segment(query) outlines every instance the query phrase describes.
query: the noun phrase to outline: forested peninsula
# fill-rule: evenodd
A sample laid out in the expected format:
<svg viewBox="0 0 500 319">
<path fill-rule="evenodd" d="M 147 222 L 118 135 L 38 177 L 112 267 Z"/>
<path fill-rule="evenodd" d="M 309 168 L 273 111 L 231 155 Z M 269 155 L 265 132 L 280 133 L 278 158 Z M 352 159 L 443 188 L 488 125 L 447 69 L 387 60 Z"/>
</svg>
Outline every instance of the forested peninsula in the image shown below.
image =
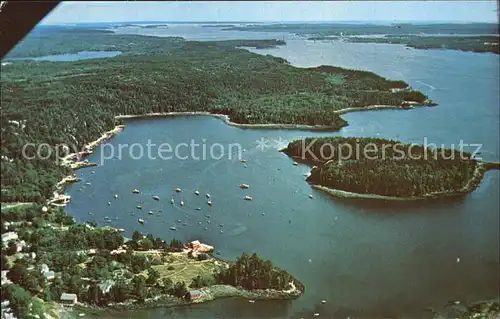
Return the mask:
<svg viewBox="0 0 500 319">
<path fill-rule="evenodd" d="M 476 160 L 471 153 L 456 149 L 427 148 L 421 145 L 407 144 L 394 140 L 375 138 L 362 138 L 326 137 L 324 138 L 308 138 L 291 142 L 282 151 L 296 159 L 315 164 L 307 181 L 316 188 L 338 197 L 355 197 L 379 199 L 413 199 L 432 198 L 444 196 L 461 195 L 471 192 L 478 186 L 485 172 L 490 169 L 500 169 L 500 163 L 487 163 Z"/>
</svg>

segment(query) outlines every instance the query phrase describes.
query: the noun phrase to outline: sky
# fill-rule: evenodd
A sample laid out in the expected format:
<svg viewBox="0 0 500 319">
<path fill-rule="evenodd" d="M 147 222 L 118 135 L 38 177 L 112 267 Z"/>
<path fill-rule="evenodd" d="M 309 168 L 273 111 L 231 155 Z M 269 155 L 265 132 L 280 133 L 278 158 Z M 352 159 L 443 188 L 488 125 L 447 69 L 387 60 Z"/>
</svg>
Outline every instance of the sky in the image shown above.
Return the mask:
<svg viewBox="0 0 500 319">
<path fill-rule="evenodd" d="M 56 24 L 106 22 L 163 21 L 256 21 L 260 22 L 273 21 L 374 21 L 405 22 L 409 21 L 422 22 L 426 21 L 439 22 L 445 21 L 458 22 L 498 22 L 497 1 L 484 1 L 470 0 L 468 1 L 319 1 L 254 1 L 250 2 L 238 1 L 188 2 L 63 2 L 43 20 L 41 24 Z"/>
</svg>

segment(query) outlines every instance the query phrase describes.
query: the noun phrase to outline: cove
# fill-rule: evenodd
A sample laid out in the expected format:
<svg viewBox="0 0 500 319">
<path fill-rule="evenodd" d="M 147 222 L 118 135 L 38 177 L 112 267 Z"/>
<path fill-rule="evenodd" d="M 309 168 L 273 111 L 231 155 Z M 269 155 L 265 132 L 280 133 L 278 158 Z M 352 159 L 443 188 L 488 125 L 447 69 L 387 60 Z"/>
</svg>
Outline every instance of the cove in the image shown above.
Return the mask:
<svg viewBox="0 0 500 319">
<path fill-rule="evenodd" d="M 144 158 L 136 161 L 125 153 L 121 159 L 112 159 L 97 167 L 79 170 L 76 175 L 83 180 L 67 189 L 72 198 L 67 210 L 79 221 L 94 219 L 104 225 L 104 215 L 115 219 L 110 226 L 126 229 L 125 236 L 130 236 L 135 228 L 167 238 L 176 238 L 184 241 L 197 239 L 214 245 L 223 258 L 234 259 L 243 251 L 256 252 L 285 268 L 305 284 L 307 293 L 294 302 L 266 302 L 258 307 L 238 300 L 223 300 L 179 310 L 190 318 L 222 307 L 226 312 L 229 304 L 243 311 L 241 317 L 270 316 L 278 309 L 277 317 L 294 317 L 312 311 L 334 314 L 341 313 L 363 315 L 421 315 L 424 308 L 430 305 L 439 306 L 450 300 L 472 298 L 470 292 L 478 293 L 479 286 L 484 297 L 495 293 L 494 278 L 498 278 L 496 267 L 498 256 L 488 245 L 497 232 L 498 216 L 495 211 L 499 199 L 484 202 L 485 197 L 494 198 L 498 190 L 498 172 L 488 172 L 479 188 L 471 194 L 459 200 L 443 200 L 415 204 L 362 201 L 336 200 L 311 189 L 302 175 L 310 169 L 304 165 L 293 166 L 293 161 L 278 151 L 279 147 L 262 150 L 256 147 L 260 138 L 287 141 L 305 136 L 319 136 L 325 133 L 284 130 L 256 130 L 231 127 L 214 117 L 186 117 L 127 120 L 125 130 L 110 141 L 112 145 L 139 143 L 188 143 L 193 139 L 222 144 L 241 143 L 247 168 L 237 158 L 216 160 L 155 160 Z M 208 207 L 203 198 L 192 193 L 197 189 L 202 193 L 210 192 L 214 206 Z M 133 317 L 147 316 L 155 318 L 165 310 L 138 311 Z M 250 189 L 244 191 L 254 197 L 252 202 L 243 201 L 244 192 L 238 186 L 242 183 L 250 184 Z M 92 162 L 99 162 L 101 148 L 87 158 Z M 388 112 L 404 115 L 405 111 L 388 110 L 365 113 L 381 114 Z M 170 205 L 170 198 L 186 202 L 184 207 Z M 139 188 L 143 196 L 139 198 L 130 192 L 134 188 Z M 135 207 L 141 199 L 145 200 L 142 211 L 137 211 Z M 211 225 L 206 224 L 204 214 L 211 214 Z M 136 218 L 145 218 L 146 224 L 140 227 Z M 149 216 L 147 212 L 162 209 L 162 213 Z M 217 225 L 224 224 L 224 234 L 220 234 Z M 150 200 L 152 195 L 160 195 L 161 201 Z M 120 194 L 120 200 L 112 201 L 114 193 Z M 182 193 L 174 193 L 174 187 L 182 187 Z M 177 225 L 177 231 L 168 230 L 171 224 Z M 319 305 L 322 299 L 330 300 L 326 305 Z M 180 218 L 187 226 L 176 223 Z M 376 133 L 365 130 L 366 136 Z M 315 199 L 307 198 L 311 192 Z M 456 264 L 457 255 L 462 261 Z"/>
<path fill-rule="evenodd" d="M 474 301 L 498 296 L 499 266 L 498 240 L 500 175 L 497 171 L 488 171 L 477 190 L 462 198 L 414 203 L 335 199 L 311 189 L 302 174 L 310 170 L 304 165 L 292 166 L 293 160 L 271 148 L 264 151 L 256 148 L 258 139 L 281 137 L 283 142 L 310 136 L 335 135 L 393 138 L 408 143 L 434 143 L 448 147 L 461 141 L 482 144 L 481 155 L 487 161 L 499 161 L 499 87 L 498 58 L 492 54 L 479 54 L 454 51 L 407 50 L 401 45 L 330 42 L 314 42 L 287 36 L 287 45 L 271 49 L 250 50 L 256 53 L 283 57 L 295 66 L 308 67 L 325 64 L 371 71 L 390 78 L 404 80 L 440 104 L 434 108 L 417 108 L 409 111 L 387 110 L 353 113 L 342 115 L 350 124 L 337 133 L 323 133 L 302 131 L 242 129 L 228 126 L 218 119 L 207 117 L 156 118 L 127 121 L 125 130 L 109 142 L 115 145 L 148 141 L 178 143 L 206 138 L 209 143 L 240 143 L 245 149 L 246 169 L 238 159 L 214 161 L 161 161 L 113 159 L 101 166 L 76 171 L 84 180 L 67 189 L 73 199 L 66 209 L 79 221 L 96 219 L 101 223 L 104 216 L 119 216 L 110 226 L 127 229 L 128 237 L 135 228 L 161 236 L 185 240 L 196 239 L 215 245 L 222 258 L 233 259 L 244 251 L 256 252 L 287 270 L 306 285 L 306 294 L 294 301 L 248 303 L 245 299 L 224 299 L 189 307 L 106 314 L 105 318 L 207 318 L 220 317 L 243 318 L 290 318 L 311 317 L 315 311 L 323 317 L 430 317 L 427 307 L 440 309 L 452 300 Z M 130 191 L 137 186 L 150 206 L 143 209 L 145 214 L 151 209 L 163 209 L 162 216 L 146 216 L 148 223 L 141 229 L 136 216 L 130 216 L 139 200 Z M 224 224 L 224 234 L 196 223 L 210 210 L 213 225 Z M 194 189 L 212 194 L 214 205 L 210 208 L 193 196 Z M 171 207 L 168 201 L 172 196 L 182 196 L 187 205 L 181 209 Z M 254 197 L 252 202 L 244 202 L 240 183 L 251 185 L 245 192 Z M 187 220 L 188 226 L 179 226 L 174 233 L 167 227 L 178 220 Z M 189 38 L 200 32 L 195 26 L 179 35 Z M 256 33 L 238 32 L 234 36 L 241 39 L 254 37 Z M 224 38 L 228 36 L 222 31 L 203 40 Z M 163 198 L 160 202 L 150 203 L 151 195 L 158 194 Z M 88 160 L 99 161 L 99 148 Z M 118 202 L 112 200 L 113 193 L 123 193 Z M 182 195 L 172 194 L 175 187 L 183 188 Z M 158 36 L 172 31 L 156 29 Z M 199 213 L 193 209 L 198 205 L 203 209 Z M 314 199 L 307 198 L 312 192 Z"/>
</svg>

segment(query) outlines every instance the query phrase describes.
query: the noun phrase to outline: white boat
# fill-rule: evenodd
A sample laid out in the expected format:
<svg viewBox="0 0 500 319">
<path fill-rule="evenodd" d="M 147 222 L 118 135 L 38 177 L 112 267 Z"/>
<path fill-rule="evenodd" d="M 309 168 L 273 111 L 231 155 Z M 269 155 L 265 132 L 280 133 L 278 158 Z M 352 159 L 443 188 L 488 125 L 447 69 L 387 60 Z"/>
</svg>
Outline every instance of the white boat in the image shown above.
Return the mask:
<svg viewBox="0 0 500 319">
<path fill-rule="evenodd" d="M 253 199 L 252 197 L 247 195 L 247 196 L 244 197 L 245 200 L 250 201 Z"/>
<path fill-rule="evenodd" d="M 149 215 L 153 215 L 153 211 L 150 210 L 149 213 Z"/>
<path fill-rule="evenodd" d="M 211 197 L 209 193 L 207 193 L 206 196 L 208 198 L 210 198 Z"/>
<path fill-rule="evenodd" d="M 138 209 L 142 209 L 142 206 L 138 205 L 135 207 Z"/>
<path fill-rule="evenodd" d="M 137 194 L 141 192 L 137 189 L 133 189 L 132 192 L 132 193 Z"/>
<path fill-rule="evenodd" d="M 171 199 L 170 203 L 173 204 L 175 203 L 174 199 Z"/>
<path fill-rule="evenodd" d="M 125 232 L 125 229 L 121 228 L 117 229 L 118 232 Z"/>
<path fill-rule="evenodd" d="M 184 206 L 184 203 L 181 199 L 180 204 L 180 206 Z"/>
<path fill-rule="evenodd" d="M 117 199 L 119 197 L 118 194 L 114 194 L 114 198 Z"/>
<path fill-rule="evenodd" d="M 249 187 L 249 185 L 247 184 L 240 184 L 240 188 L 244 189 L 248 189 Z"/>
<path fill-rule="evenodd" d="M 142 224 L 144 224 L 144 220 L 142 219 L 138 219 L 138 222 Z"/>
<path fill-rule="evenodd" d="M 207 202 L 207 204 L 211 206 L 212 205 L 212 201 L 209 199 Z"/>
<path fill-rule="evenodd" d="M 159 201 L 160 199 L 160 197 L 156 195 L 155 195 L 151 198 L 153 198 L 153 200 Z"/>
<path fill-rule="evenodd" d="M 312 193 L 311 195 L 310 193 L 309 198 L 312 199 L 313 197 Z"/>
<path fill-rule="evenodd" d="M 175 188 L 175 192 L 181 192 L 181 189 L 179 188 Z"/>
<path fill-rule="evenodd" d="M 194 194 L 199 195 L 200 194 L 198 190 L 197 189 L 194 193 Z"/>
<path fill-rule="evenodd" d="M 171 225 L 170 230 L 174 230 L 175 232 L 176 228 L 175 226 L 172 226 Z"/>
</svg>

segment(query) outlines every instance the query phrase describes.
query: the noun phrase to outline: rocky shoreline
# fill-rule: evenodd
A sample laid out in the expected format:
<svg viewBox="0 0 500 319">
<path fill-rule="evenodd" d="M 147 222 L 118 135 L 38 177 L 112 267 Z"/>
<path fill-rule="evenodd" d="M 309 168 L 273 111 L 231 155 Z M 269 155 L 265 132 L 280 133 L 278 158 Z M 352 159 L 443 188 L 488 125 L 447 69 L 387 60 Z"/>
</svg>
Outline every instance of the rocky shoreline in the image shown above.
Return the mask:
<svg viewBox="0 0 500 319">
<path fill-rule="evenodd" d="M 99 144 L 111 138 L 123 130 L 125 126 L 123 125 L 118 125 L 113 129 L 102 134 L 99 138 L 94 141 L 84 145 L 83 150 L 79 152 L 71 153 L 62 158 L 60 164 L 62 166 L 67 167 L 74 171 L 81 168 L 88 167 L 97 166 L 97 163 L 92 163 L 87 160 L 81 160 L 82 158 L 91 154 Z M 80 181 L 74 173 L 73 174 L 66 176 L 55 185 L 55 190 L 52 197 L 46 202 L 50 205 L 57 206 L 65 206 L 70 202 L 71 197 L 63 192 L 67 185 Z"/>
<path fill-rule="evenodd" d="M 114 118 L 118 120 L 158 117 L 196 116 L 211 116 L 222 120 L 225 124 L 236 127 L 242 128 L 265 129 L 286 129 L 306 130 L 337 131 L 341 128 L 339 127 L 330 126 L 324 125 L 290 124 L 281 124 L 277 123 L 263 124 L 248 124 L 232 122 L 229 116 L 224 114 L 213 113 L 206 111 L 195 111 L 193 112 L 172 112 L 150 113 L 133 115 L 118 115 Z M 423 103 L 409 101 L 404 105 L 400 106 L 392 105 L 374 105 L 363 107 L 352 107 L 334 111 L 337 115 L 353 112 L 368 111 L 388 109 L 398 109 L 402 110 L 409 109 L 413 109 L 414 107 L 425 106 L 430 107 L 435 105 L 430 101 L 426 101 Z"/>
<path fill-rule="evenodd" d="M 420 103 L 412 101 L 408 102 L 406 102 L 406 104 L 401 106 L 387 105 L 372 105 L 364 107 L 355 107 L 347 108 L 335 111 L 333 112 L 340 115 L 343 114 L 354 112 L 358 112 L 374 110 L 381 110 L 392 109 L 407 110 L 412 109 L 416 107 L 432 107 L 436 105 L 431 102 L 432 101 L 425 101 L 424 103 Z"/>
<path fill-rule="evenodd" d="M 247 124 L 232 122 L 228 115 L 201 111 L 197 112 L 176 112 L 154 113 L 149 113 L 141 115 L 119 115 L 114 118 L 119 120 L 128 119 L 146 118 L 155 117 L 167 117 L 190 116 L 211 116 L 222 120 L 226 124 L 232 126 L 241 128 L 266 129 L 286 129 L 309 130 L 326 130 L 337 131 L 338 129 L 337 127 L 318 125 L 290 124 Z"/>
<path fill-rule="evenodd" d="M 214 286 L 205 287 L 198 289 L 201 293 L 201 298 L 191 301 L 167 295 L 160 295 L 154 298 L 147 299 L 142 303 L 129 301 L 121 303 L 111 304 L 106 307 L 99 307 L 81 303 L 78 304 L 78 310 L 93 312 L 99 312 L 116 311 L 118 312 L 134 310 L 140 310 L 160 308 L 168 308 L 209 302 L 221 298 L 242 298 L 247 299 L 252 303 L 259 300 L 289 300 L 298 298 L 303 293 L 294 287 L 294 290 L 284 291 L 279 291 L 270 289 L 266 290 L 256 290 L 252 291 L 241 288 L 228 285 L 212 285 Z"/>
</svg>

